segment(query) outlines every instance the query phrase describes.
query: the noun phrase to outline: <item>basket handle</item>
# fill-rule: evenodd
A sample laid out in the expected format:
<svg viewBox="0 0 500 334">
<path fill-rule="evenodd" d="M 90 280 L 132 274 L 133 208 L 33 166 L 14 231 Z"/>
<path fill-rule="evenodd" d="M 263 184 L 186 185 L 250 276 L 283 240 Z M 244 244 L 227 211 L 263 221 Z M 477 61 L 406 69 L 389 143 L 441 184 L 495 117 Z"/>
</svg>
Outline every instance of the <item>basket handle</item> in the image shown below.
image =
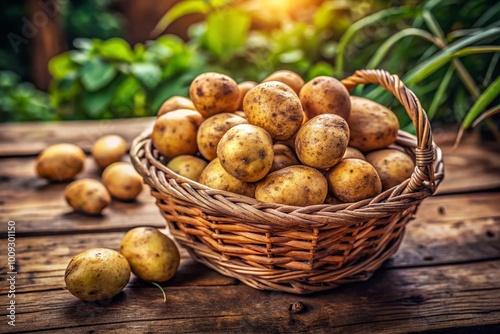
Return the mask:
<svg viewBox="0 0 500 334">
<path fill-rule="evenodd" d="M 362 84 L 378 84 L 394 95 L 403 106 L 410 117 L 415 127 L 417 139 L 417 146 L 415 150 L 416 166 L 404 193 L 412 193 L 420 189 L 424 182 L 428 181 L 431 192 L 434 193 L 436 188 L 434 169 L 435 151 L 435 145 L 432 140 L 432 131 L 426 114 L 422 107 L 420 102 L 413 92 L 407 88 L 397 75 L 392 75 L 384 70 L 358 70 L 352 75 L 342 80 L 341 81 L 350 92 L 355 86 Z"/>
</svg>

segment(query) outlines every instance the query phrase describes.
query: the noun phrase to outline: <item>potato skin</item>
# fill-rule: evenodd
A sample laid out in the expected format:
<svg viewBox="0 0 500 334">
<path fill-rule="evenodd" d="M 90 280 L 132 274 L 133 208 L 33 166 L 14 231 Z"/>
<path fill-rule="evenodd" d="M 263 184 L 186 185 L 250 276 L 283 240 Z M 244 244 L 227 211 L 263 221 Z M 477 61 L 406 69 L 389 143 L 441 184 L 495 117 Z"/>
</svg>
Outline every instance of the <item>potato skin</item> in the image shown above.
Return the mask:
<svg viewBox="0 0 500 334">
<path fill-rule="evenodd" d="M 115 162 L 120 161 L 122 157 L 126 154 L 128 149 L 128 145 L 126 141 L 123 137 L 116 135 L 105 135 L 97 140 L 94 144 L 92 148 L 91 153 L 95 161 L 99 166 L 99 167 L 104 168 Z"/>
<path fill-rule="evenodd" d="M 273 145 L 274 157 L 272 166 L 269 172 L 270 173 L 283 168 L 294 165 L 299 165 L 299 162 L 297 158 L 291 148 L 284 144 L 277 143 Z"/>
<path fill-rule="evenodd" d="M 166 167 L 170 169 L 176 173 L 182 176 L 192 180 L 198 182 L 200 176 L 202 172 L 207 165 L 206 161 L 200 158 L 194 156 L 188 155 L 182 155 L 176 157 L 172 159 L 167 163 Z"/>
<path fill-rule="evenodd" d="M 181 96 L 172 96 L 172 97 L 163 102 L 163 103 L 160 107 L 157 113 L 157 117 L 159 117 L 171 111 L 181 109 L 196 110 L 195 106 L 191 100 L 185 97 Z"/>
<path fill-rule="evenodd" d="M 262 180 L 258 184 L 255 193 L 255 198 L 263 202 L 274 203 L 296 206 L 308 206 L 323 203 L 327 195 L 328 191 L 327 181 L 321 172 L 313 168 L 300 165 L 294 165 L 276 171 L 269 174 Z"/>
<path fill-rule="evenodd" d="M 61 182 L 73 179 L 83 168 L 86 156 L 82 149 L 75 145 L 71 144 L 57 144 L 48 147 L 39 154 L 36 161 L 36 171 L 38 176 L 52 181 Z"/>
<path fill-rule="evenodd" d="M 305 83 L 301 76 L 296 73 L 292 71 L 286 70 L 279 70 L 272 73 L 261 82 L 277 81 L 281 82 L 289 86 L 298 96 L 302 87 L 303 87 Z"/>
<path fill-rule="evenodd" d="M 367 161 L 365 156 L 362 152 L 355 148 L 348 146 L 346 149 L 346 150 L 342 159 L 352 158 L 356 158 Z"/>
<path fill-rule="evenodd" d="M 138 174 L 130 163 L 122 162 L 116 162 L 107 167 L 102 174 L 102 180 L 112 197 L 120 200 L 129 201 L 135 200 L 141 192 L 143 188 L 143 178 Z"/>
<path fill-rule="evenodd" d="M 237 110 L 241 111 L 242 109 L 243 111 L 243 100 L 249 90 L 253 88 L 257 85 L 257 83 L 252 81 L 245 81 L 238 84 L 239 92 L 240 92 L 238 102 L 238 106 Z"/>
<path fill-rule="evenodd" d="M 346 150 L 349 139 L 349 130 L 347 122 L 340 116 L 332 114 L 323 114 L 315 117 L 310 120 L 299 129 L 295 141 L 295 148 L 298 158 L 303 164 L 320 169 L 326 169 L 331 167 L 338 163 L 342 158 Z"/>
<path fill-rule="evenodd" d="M 366 156 L 366 160 L 374 166 L 380 177 L 382 184 L 382 190 L 386 190 L 398 185 L 408 178 L 410 178 L 415 168 L 415 163 L 409 155 L 396 149 L 383 149 L 368 153 Z"/>
<path fill-rule="evenodd" d="M 76 211 L 92 215 L 100 215 L 104 208 L 108 206 L 111 202 L 111 198 L 109 193 L 105 186 L 99 181 L 92 179 L 83 179 L 74 181 L 66 187 L 64 195 L 65 199 L 70 206 Z"/>
<path fill-rule="evenodd" d="M 123 238 L 120 245 L 120 252 L 129 262 L 132 272 L 138 277 L 143 280 L 153 282 L 165 282 L 171 279 L 176 273 L 180 263 L 180 256 L 178 248 L 172 240 L 155 228 L 149 227 L 140 227 L 129 230 Z"/>
<path fill-rule="evenodd" d="M 399 123 L 395 114 L 387 108 L 375 102 L 365 98 L 352 96 L 351 99 L 351 115 L 348 122 L 351 134 L 349 145 L 358 149 L 363 152 L 367 152 L 378 149 L 385 148 L 396 141 L 399 128 Z"/>
<path fill-rule="evenodd" d="M 274 155 L 272 139 L 268 132 L 257 126 L 249 124 L 241 124 L 233 127 L 226 132 L 222 137 L 217 147 L 217 156 L 223 168 L 230 174 L 240 180 L 246 182 L 255 182 L 263 178 L 268 172 L 272 166 Z"/>
<path fill-rule="evenodd" d="M 330 193 L 342 202 L 350 203 L 373 197 L 374 197 L 380 193 L 382 187 L 380 179 L 374 167 L 369 163 L 363 160 L 355 158 L 349 158 L 343 160 L 328 171 L 327 174 L 328 185 Z"/>
<path fill-rule="evenodd" d="M 152 142 L 161 154 L 168 158 L 172 158 L 181 155 L 194 155 L 198 150 L 197 142 L 196 138 L 198 129 L 204 119 L 197 111 L 184 109 L 180 109 L 165 114 L 156 119 L 152 134 Z"/>
<path fill-rule="evenodd" d="M 240 92 L 237 84 L 233 79 L 226 75 L 213 72 L 209 72 L 198 75 L 192 82 L 189 91 L 190 97 L 197 110 L 205 117 L 209 117 L 219 113 L 228 112 L 233 112 L 237 110 L 239 101 L 239 96 Z"/>
<path fill-rule="evenodd" d="M 211 188 L 235 193 L 251 197 L 254 197 L 255 189 L 255 184 L 245 182 L 238 179 L 234 177 L 230 174 L 222 167 L 218 158 L 216 158 L 211 161 L 203 171 L 198 182 Z"/>
<path fill-rule="evenodd" d="M 68 291 L 76 297 L 86 301 L 94 301 L 112 298 L 124 289 L 130 278 L 130 267 L 126 258 L 119 253 L 113 250 L 105 248 L 94 248 L 85 251 L 75 256 L 68 265 L 65 272 L 65 281 Z"/>
<path fill-rule="evenodd" d="M 270 81 L 258 85 L 249 91 L 246 95 L 243 102 L 243 108 L 249 122 L 263 128 L 270 133 L 271 137 L 275 140 L 286 140 L 294 136 L 302 123 L 303 117 L 303 111 L 300 101 L 294 91 L 288 86 L 280 82 L 274 81 Z"/>
<path fill-rule="evenodd" d="M 213 160 L 217 155 L 217 145 L 224 134 L 235 125 L 249 123 L 246 119 L 237 115 L 229 113 L 222 113 L 210 117 L 204 121 L 200 126 L 197 133 L 197 143 L 200 154 L 208 160 Z"/>
<path fill-rule="evenodd" d="M 346 120 L 350 118 L 351 102 L 349 98 L 349 93 L 345 86 L 338 80 L 332 77 L 323 76 L 319 76 L 306 83 L 302 88 L 299 95 L 305 113 L 309 119 L 321 114 L 335 114 L 340 116 Z"/>
</svg>

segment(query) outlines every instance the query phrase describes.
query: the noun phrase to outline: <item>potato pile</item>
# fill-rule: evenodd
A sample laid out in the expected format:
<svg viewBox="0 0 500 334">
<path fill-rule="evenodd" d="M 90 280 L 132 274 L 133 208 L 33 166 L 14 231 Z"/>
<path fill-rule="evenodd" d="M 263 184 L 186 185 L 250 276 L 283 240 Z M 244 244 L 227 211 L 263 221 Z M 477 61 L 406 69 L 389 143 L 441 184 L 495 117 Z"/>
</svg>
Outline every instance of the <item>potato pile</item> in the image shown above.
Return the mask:
<svg viewBox="0 0 500 334">
<path fill-rule="evenodd" d="M 373 101 L 361 97 L 351 96 L 345 86 L 334 77 L 320 76 L 306 82 L 296 73 L 288 71 L 276 71 L 259 83 L 249 81 L 238 84 L 227 75 L 211 72 L 202 74 L 193 80 L 189 89 L 190 99 L 175 97 L 168 100 L 164 104 L 173 105 L 172 100 L 180 99 L 179 108 L 160 108 L 152 133 L 152 142 L 157 151 L 167 159 L 167 167 L 179 175 L 212 188 L 254 197 L 259 201 L 298 206 L 306 206 L 327 203 L 350 203 L 373 197 L 399 184 L 410 177 L 415 167 L 412 158 L 404 152 L 390 145 L 395 143 L 399 127 L 398 119 L 392 111 Z"/>
</svg>

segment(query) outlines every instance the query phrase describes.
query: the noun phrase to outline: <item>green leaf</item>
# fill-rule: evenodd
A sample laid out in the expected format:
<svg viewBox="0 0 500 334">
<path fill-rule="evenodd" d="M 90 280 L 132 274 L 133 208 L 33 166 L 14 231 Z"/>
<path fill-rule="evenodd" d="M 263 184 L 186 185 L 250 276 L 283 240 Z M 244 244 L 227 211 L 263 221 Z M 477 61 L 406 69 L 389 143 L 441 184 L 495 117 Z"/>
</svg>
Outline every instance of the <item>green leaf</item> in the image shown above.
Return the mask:
<svg viewBox="0 0 500 334">
<path fill-rule="evenodd" d="M 249 15 L 240 10 L 234 9 L 224 9 L 209 15 L 207 19 L 207 27 L 206 38 L 207 48 L 219 58 L 225 60 L 231 58 L 235 52 L 245 45 L 251 21 Z"/>
<path fill-rule="evenodd" d="M 310 80 L 316 77 L 321 76 L 333 76 L 334 72 L 334 70 L 332 66 L 328 63 L 321 61 L 312 66 L 307 75 L 307 79 Z"/>
<path fill-rule="evenodd" d="M 93 58 L 80 69 L 82 73 L 81 78 L 82 83 L 86 90 L 91 92 L 96 91 L 104 87 L 113 80 L 117 72 L 115 66 L 98 58 Z"/>
<path fill-rule="evenodd" d="M 489 86 L 487 88 L 480 96 L 475 102 L 467 114 L 463 122 L 462 123 L 461 128 L 465 129 L 471 126 L 473 122 L 486 108 L 494 99 L 500 97 L 500 77 L 496 77 L 498 78 Z"/>
<path fill-rule="evenodd" d="M 114 80 L 108 85 L 101 90 L 92 92 L 88 91 L 84 91 L 82 101 L 81 101 L 87 115 L 94 119 L 98 119 L 102 114 L 104 110 L 108 107 L 113 100 L 117 88 L 123 80 L 123 77 L 119 77 Z"/>
<path fill-rule="evenodd" d="M 77 67 L 70 57 L 70 53 L 63 53 L 54 57 L 49 61 L 48 68 L 50 73 L 54 79 L 60 79 L 71 73 L 76 71 Z"/>
<path fill-rule="evenodd" d="M 454 66 L 450 65 L 442 80 L 441 81 L 439 86 L 435 94 L 427 113 L 429 120 L 433 119 L 441 103 L 446 97 L 446 91 L 448 87 L 454 72 Z"/>
<path fill-rule="evenodd" d="M 111 39 L 104 41 L 99 50 L 102 57 L 107 59 L 128 62 L 132 62 L 134 59 L 134 54 L 129 44 L 124 40 L 120 38 L 111 38 Z"/>
<path fill-rule="evenodd" d="M 158 65 L 150 63 L 137 63 L 132 65 L 130 68 L 131 73 L 138 79 L 148 88 L 153 88 L 157 86 L 161 79 L 161 69 Z"/>
<path fill-rule="evenodd" d="M 188 0 L 186 1 L 178 2 L 170 8 L 166 14 L 161 18 L 153 30 L 151 34 L 154 36 L 159 36 L 171 23 L 177 19 L 190 14 L 194 14 L 198 13 L 205 14 L 211 9 L 210 5 L 204 0 Z"/>
</svg>

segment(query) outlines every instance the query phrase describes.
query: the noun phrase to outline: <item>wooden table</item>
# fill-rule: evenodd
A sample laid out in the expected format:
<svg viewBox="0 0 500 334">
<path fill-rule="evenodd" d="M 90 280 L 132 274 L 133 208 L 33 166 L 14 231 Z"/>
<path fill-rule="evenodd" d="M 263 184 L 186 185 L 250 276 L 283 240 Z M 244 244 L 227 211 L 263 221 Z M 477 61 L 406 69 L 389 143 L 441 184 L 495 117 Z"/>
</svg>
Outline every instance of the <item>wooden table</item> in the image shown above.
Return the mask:
<svg viewBox="0 0 500 334">
<path fill-rule="evenodd" d="M 440 331 L 453 333 L 486 332 L 500 333 L 500 156 L 498 148 L 487 147 L 471 136 L 455 153 L 450 150 L 453 133 L 435 130 L 435 137 L 445 153 L 446 176 L 436 195 L 423 201 L 414 221 L 408 225 L 404 241 L 399 251 L 367 282 L 345 286 L 327 292 L 304 296 L 255 290 L 196 263 L 182 249 L 182 263 L 175 278 L 163 285 L 169 299 L 164 303 L 159 289 L 133 278 L 125 290 L 110 302 L 89 303 L 76 299 L 64 288 L 64 271 L 72 256 L 91 247 L 117 248 L 124 233 L 134 226 L 164 227 L 164 221 L 146 189 L 135 204 L 114 201 L 103 217 L 89 217 L 73 213 L 63 199 L 64 184 L 50 184 L 34 175 L 35 154 L 50 144 L 64 142 L 76 143 L 88 151 L 95 139 L 106 133 L 119 133 L 130 140 L 152 123 L 151 119 L 75 123 L 0 125 L 0 181 L 1 261 L 0 332 L 84 332 L 89 333 L 134 332 L 226 332 L 230 333 L 305 332 L 335 333 L 410 332 Z M 9 297 L 7 248 L 7 229 L 9 221 L 15 221 L 15 299 Z M 98 170 L 89 157 L 82 176 L 98 178 Z M 9 300 L 15 300 L 15 327 L 8 326 Z M 291 305 L 300 301 L 305 308 L 295 313 Z"/>
</svg>

